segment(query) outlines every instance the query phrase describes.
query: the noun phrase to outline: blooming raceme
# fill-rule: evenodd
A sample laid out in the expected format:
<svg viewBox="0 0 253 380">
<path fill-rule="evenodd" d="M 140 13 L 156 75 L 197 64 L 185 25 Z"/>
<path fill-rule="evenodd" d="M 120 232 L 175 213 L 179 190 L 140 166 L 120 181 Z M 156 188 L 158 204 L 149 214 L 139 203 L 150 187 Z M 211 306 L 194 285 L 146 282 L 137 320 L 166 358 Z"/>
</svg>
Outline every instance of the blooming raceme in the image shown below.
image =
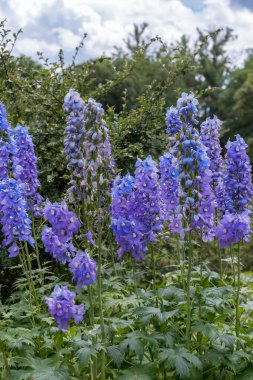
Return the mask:
<svg viewBox="0 0 253 380">
<path fill-rule="evenodd" d="M 75 251 L 75 249 L 72 243 L 73 234 L 77 233 L 81 225 L 75 213 L 69 211 L 66 202 L 56 203 L 51 203 L 48 199 L 45 206 L 44 211 L 45 220 L 46 218 L 53 227 L 49 227 L 45 226 L 42 232 L 42 240 L 44 244 L 46 251 L 52 254 L 54 258 L 64 264 L 72 259 L 71 257 Z"/>
<path fill-rule="evenodd" d="M 25 241 L 33 246 L 34 240 L 32 236 L 31 227 L 30 228 L 31 223 L 27 211 L 27 205 L 24 196 L 24 189 L 20 183 L 14 179 L 9 178 L 4 181 L 0 181 L 0 222 L 2 226 L 2 232 L 4 236 L 3 243 L 2 241 L 3 246 L 8 246 L 12 244 L 9 248 L 10 257 L 15 257 L 19 253 L 19 249 L 16 243 Z"/>
<path fill-rule="evenodd" d="M 84 199 L 86 202 L 90 203 L 94 201 L 98 194 L 100 198 L 105 196 L 108 190 L 109 184 L 109 174 L 112 174 L 114 169 L 114 162 L 111 156 L 111 151 L 109 139 L 105 121 L 102 119 L 104 111 L 101 104 L 97 103 L 91 98 L 85 103 L 81 100 L 80 95 L 71 89 L 65 98 L 64 111 L 68 113 L 67 120 L 67 126 L 65 132 L 65 152 L 68 162 L 68 166 L 72 171 L 72 176 L 71 187 L 69 192 L 71 201 L 76 203 L 76 200 Z"/>
<path fill-rule="evenodd" d="M 94 284 L 96 279 L 96 263 L 94 260 L 90 258 L 88 254 L 87 248 L 85 252 L 79 251 L 78 250 L 76 254 L 69 264 L 69 268 L 73 275 L 73 281 L 77 281 L 77 288 L 81 288 L 84 285 L 88 286 Z"/>
<path fill-rule="evenodd" d="M 188 95 L 182 92 L 182 96 L 178 100 L 176 109 L 173 108 L 173 116 L 174 124 L 171 128 L 167 122 L 167 133 L 174 136 L 174 145 L 170 147 L 170 151 L 175 155 L 177 176 L 173 178 L 173 185 L 175 189 L 177 185 L 179 190 L 175 193 L 179 198 L 176 202 L 179 206 L 175 209 L 176 215 L 171 227 L 173 232 L 179 232 L 183 237 L 190 229 L 198 229 L 204 240 L 212 240 L 214 235 L 213 224 L 214 226 L 214 213 L 216 205 L 215 198 L 211 188 L 212 173 L 210 169 L 210 160 L 207 155 L 207 150 L 200 140 L 199 134 L 194 125 L 198 123 L 196 119 L 198 102 L 192 93 Z M 162 183 L 165 178 L 164 173 L 162 173 Z M 162 166 L 166 164 L 163 158 Z"/>
<path fill-rule="evenodd" d="M 215 115 L 212 120 L 209 116 L 201 125 L 201 130 L 200 135 L 201 141 L 207 149 L 207 154 L 210 159 L 210 167 L 212 178 L 211 185 L 213 190 L 216 194 L 216 198 L 217 196 L 216 189 L 223 177 L 223 161 L 221 153 L 220 138 L 220 131 L 222 123 Z"/>
<path fill-rule="evenodd" d="M 35 195 L 37 190 L 40 185 L 38 178 L 37 162 L 37 158 L 34 151 L 34 145 L 32 140 L 32 136 L 30 135 L 27 127 L 22 127 L 21 125 L 17 125 L 13 130 L 12 133 L 14 145 L 13 160 L 14 177 L 19 181 L 25 185 L 25 193 L 26 197 L 30 196 L 31 197 Z"/>
<path fill-rule="evenodd" d="M 114 233 L 115 238 L 119 246 L 118 254 L 120 258 L 127 252 L 131 253 L 135 260 L 141 260 L 144 256 L 149 242 L 154 242 L 157 234 L 162 228 L 161 212 L 159 204 L 160 191 L 158 171 L 156 162 L 149 156 L 144 160 L 138 160 L 136 164 L 135 177 L 133 178 L 128 174 L 122 179 L 118 177 L 115 180 L 112 192 L 112 220 L 111 227 Z"/>
<path fill-rule="evenodd" d="M 227 150 L 225 161 L 226 166 L 225 168 L 223 185 L 224 197 L 224 206 L 225 212 L 216 231 L 216 236 L 221 247 L 230 247 L 233 243 L 237 243 L 243 239 L 247 242 L 251 233 L 250 224 L 251 207 L 250 203 L 252 199 L 253 189 L 251 178 L 251 165 L 246 150 L 247 146 L 242 138 L 238 134 L 233 142 L 229 141 L 226 146 Z"/>
<path fill-rule="evenodd" d="M 253 192 L 253 188 L 251 180 L 251 167 L 249 158 L 246 152 L 247 145 L 242 138 L 238 135 L 236 135 L 236 140 L 232 142 L 230 141 L 226 144 L 227 152 L 225 159 L 226 168 L 224 176 L 224 197 L 225 205 L 226 209 L 230 212 L 242 212 L 248 208 L 251 201 Z"/>
<path fill-rule="evenodd" d="M 77 305 L 74 304 L 74 299 L 76 294 L 72 292 L 65 286 L 60 286 L 56 285 L 50 297 L 45 297 L 46 302 L 48 306 L 48 309 L 50 313 L 55 319 L 58 325 L 58 328 L 62 330 L 62 329 L 67 330 L 68 328 L 69 320 L 74 319 L 76 323 L 82 322 L 85 312 L 83 304 Z"/>
</svg>

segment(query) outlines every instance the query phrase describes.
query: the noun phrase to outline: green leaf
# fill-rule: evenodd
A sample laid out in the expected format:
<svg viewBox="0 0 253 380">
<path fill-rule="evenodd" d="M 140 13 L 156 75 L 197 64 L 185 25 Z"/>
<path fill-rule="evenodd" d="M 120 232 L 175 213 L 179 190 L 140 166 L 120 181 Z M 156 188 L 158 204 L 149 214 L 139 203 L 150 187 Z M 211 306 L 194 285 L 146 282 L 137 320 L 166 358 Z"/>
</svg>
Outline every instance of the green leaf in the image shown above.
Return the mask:
<svg viewBox="0 0 253 380">
<path fill-rule="evenodd" d="M 251 366 L 249 367 L 239 375 L 236 376 L 236 380 L 253 380 L 253 366 Z"/>
<path fill-rule="evenodd" d="M 120 350 L 117 346 L 110 346 L 108 347 L 107 348 L 107 353 L 112 359 L 119 369 L 124 359 L 122 354 Z"/>
</svg>

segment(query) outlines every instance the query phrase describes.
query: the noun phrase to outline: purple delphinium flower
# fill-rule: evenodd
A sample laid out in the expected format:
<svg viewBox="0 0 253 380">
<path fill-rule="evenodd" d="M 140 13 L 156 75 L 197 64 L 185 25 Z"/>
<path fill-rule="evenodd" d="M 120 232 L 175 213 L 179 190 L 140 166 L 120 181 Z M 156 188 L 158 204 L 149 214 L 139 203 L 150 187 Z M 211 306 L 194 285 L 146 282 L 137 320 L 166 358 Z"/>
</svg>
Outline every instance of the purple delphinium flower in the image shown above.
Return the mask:
<svg viewBox="0 0 253 380">
<path fill-rule="evenodd" d="M 84 162 L 83 151 L 82 147 L 85 130 L 84 125 L 84 116 L 85 108 L 84 103 L 79 94 L 72 89 L 71 89 L 66 96 L 65 95 L 63 108 L 64 112 L 68 113 L 67 119 L 67 125 L 65 131 L 64 150 L 67 160 L 67 166 L 71 171 L 71 187 L 69 190 L 69 194 L 72 195 L 72 201 L 78 197 L 80 197 L 80 189 L 84 174 L 83 170 Z"/>
<path fill-rule="evenodd" d="M 30 135 L 27 127 L 22 127 L 21 125 L 17 125 L 12 132 L 14 148 L 12 159 L 13 162 L 14 176 L 17 180 L 25 185 L 25 197 L 31 197 L 35 195 L 40 185 L 38 178 L 37 162 L 37 158 L 35 154 L 33 141 L 32 140 L 32 136 Z M 18 168 L 18 170 L 14 169 Z"/>
<path fill-rule="evenodd" d="M 75 251 L 75 248 L 72 243 L 73 235 L 79 231 L 81 224 L 74 212 L 69 212 L 66 202 L 62 201 L 61 203 L 51 203 L 48 199 L 44 208 L 44 216 L 50 223 L 52 228 L 45 226 L 42 232 L 42 240 L 46 251 L 52 254 L 54 258 L 64 264 L 69 261 L 70 261 Z"/>
<path fill-rule="evenodd" d="M 71 89 L 65 98 L 64 108 L 65 112 L 70 113 L 67 117 L 67 127 L 65 131 L 65 153 L 67 157 L 68 166 L 72 171 L 71 187 L 69 191 L 70 199 L 73 203 L 81 199 L 88 203 L 93 202 L 98 195 L 99 201 L 104 199 L 109 189 L 109 177 L 114 171 L 114 162 L 111 156 L 111 151 L 109 139 L 105 121 L 102 119 L 104 111 L 101 104 L 97 103 L 91 98 L 85 103 L 81 100 L 80 95 Z"/>
<path fill-rule="evenodd" d="M 200 141 L 198 131 L 190 125 L 188 125 L 185 132 L 185 136 L 181 145 L 178 160 L 178 167 L 180 184 L 181 188 L 180 199 L 183 227 L 182 236 L 191 229 L 198 229 L 204 240 L 212 240 L 214 236 L 214 215 L 216 204 L 215 197 L 211 188 L 211 181 L 210 160 L 207 154 L 205 146 Z"/>
<path fill-rule="evenodd" d="M 41 218 L 43 215 L 43 208 L 42 204 L 44 200 L 44 198 L 38 193 L 36 193 L 33 197 L 32 202 L 32 206 L 33 214 L 35 218 Z"/>
<path fill-rule="evenodd" d="M 224 200 L 226 209 L 230 212 L 237 212 L 239 213 L 249 209 L 249 206 L 252 199 L 253 190 L 253 186 L 251 180 L 251 167 L 249 158 L 246 152 L 247 145 L 242 138 L 238 135 L 236 135 L 236 140 L 232 142 L 230 141 L 226 144 L 227 151 L 226 155 L 225 160 L 226 167 L 224 175 Z"/>
<path fill-rule="evenodd" d="M 88 254 L 88 250 L 86 248 L 85 252 L 79 251 L 78 250 L 76 254 L 69 264 L 69 268 L 73 275 L 73 276 L 72 280 L 77 282 L 77 288 L 81 288 L 84 285 L 88 286 L 94 284 L 96 279 L 96 262 L 92 259 L 90 258 Z"/>
<path fill-rule="evenodd" d="M 12 258 L 17 251 L 16 246 L 16 242 L 22 242 L 26 241 L 33 246 L 34 240 L 32 236 L 31 227 L 30 228 L 31 223 L 27 211 L 27 205 L 24 196 L 24 189 L 21 184 L 14 179 L 9 178 L 4 181 L 0 181 L 0 222 L 2 226 L 2 232 L 4 236 L 3 243 L 2 241 L 3 246 L 9 246 L 10 244 L 14 244 L 9 248 L 9 252 Z"/>
<path fill-rule="evenodd" d="M 226 166 L 224 173 L 223 190 L 224 208 L 225 212 L 216 230 L 216 234 L 220 247 L 229 247 L 234 243 L 236 243 L 243 239 L 248 243 L 249 236 L 252 232 L 250 228 L 251 203 L 253 192 L 253 186 L 251 180 L 251 167 L 249 158 L 246 152 L 247 146 L 242 138 L 238 135 L 236 135 L 236 140 L 232 142 L 229 141 L 226 146 L 227 150 L 225 161 Z"/>
<path fill-rule="evenodd" d="M 114 233 L 115 238 L 119 246 L 118 254 L 121 258 L 125 252 L 130 252 L 135 260 L 140 260 L 144 257 L 149 242 L 154 242 L 157 234 L 162 228 L 161 212 L 160 205 L 160 191 L 158 171 L 156 162 L 150 156 L 143 160 L 137 159 L 134 182 L 129 174 L 121 180 L 119 177 L 115 180 L 112 192 L 112 218 L 111 227 Z"/>
<path fill-rule="evenodd" d="M 224 207 L 223 202 L 224 201 L 222 187 L 223 189 L 223 173 L 224 175 L 223 159 L 221 154 L 220 137 L 220 131 L 222 123 L 215 115 L 212 120 L 209 116 L 201 125 L 201 130 L 200 135 L 201 141 L 207 149 L 207 154 L 210 159 L 210 168 L 212 175 L 211 186 L 216 198 L 219 208 L 219 214 Z"/>
<path fill-rule="evenodd" d="M 68 328 L 69 320 L 74 319 L 76 323 L 82 322 L 85 312 L 83 304 L 77 305 L 74 304 L 74 299 L 76 294 L 72 292 L 65 286 L 61 286 L 56 285 L 53 292 L 52 291 L 51 297 L 45 297 L 46 303 L 47 303 L 49 312 L 56 321 L 60 330 L 67 330 Z"/>
<path fill-rule="evenodd" d="M 227 211 L 222 218 L 216 230 L 216 236 L 219 244 L 221 248 L 230 247 L 232 244 L 240 242 L 242 239 L 247 243 L 252 232 L 250 226 L 251 222 L 250 217 L 250 213 L 247 209 L 241 213 L 235 214 L 237 213 L 230 213 Z"/>
</svg>

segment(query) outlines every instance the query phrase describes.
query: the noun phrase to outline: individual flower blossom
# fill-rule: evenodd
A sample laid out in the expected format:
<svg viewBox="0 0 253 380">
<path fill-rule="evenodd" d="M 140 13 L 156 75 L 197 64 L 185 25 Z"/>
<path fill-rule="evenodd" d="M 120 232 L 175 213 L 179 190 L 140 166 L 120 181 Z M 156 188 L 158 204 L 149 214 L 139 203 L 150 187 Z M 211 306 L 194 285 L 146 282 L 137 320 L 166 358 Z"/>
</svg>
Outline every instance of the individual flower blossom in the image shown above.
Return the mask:
<svg viewBox="0 0 253 380">
<path fill-rule="evenodd" d="M 25 185 L 25 193 L 26 197 L 31 197 L 35 195 L 40 185 L 38 178 L 37 162 L 37 158 L 35 154 L 33 141 L 32 140 L 32 136 L 30 135 L 27 127 L 22 127 L 21 125 L 17 125 L 12 132 L 13 142 L 14 148 L 12 157 L 14 173 L 14 177 L 19 181 Z"/>
<path fill-rule="evenodd" d="M 219 244 L 221 248 L 229 247 L 233 244 L 238 243 L 243 239 L 245 242 L 249 242 L 250 235 L 252 232 L 250 227 L 251 223 L 250 217 L 250 213 L 247 209 L 241 213 L 237 214 L 233 213 L 227 211 L 222 218 L 216 230 L 216 236 Z"/>
<path fill-rule="evenodd" d="M 32 201 L 32 206 L 33 214 L 35 218 L 41 218 L 43 215 L 43 208 L 42 204 L 44 200 L 44 198 L 38 193 L 37 193 L 33 196 Z"/>
<path fill-rule="evenodd" d="M 2 226 L 2 231 L 4 238 L 2 242 L 3 246 L 7 246 L 12 245 L 9 249 L 9 254 L 13 257 L 17 251 L 16 242 L 27 242 L 33 246 L 34 240 L 32 236 L 31 227 L 31 221 L 29 218 L 27 211 L 27 205 L 24 196 L 24 190 L 21 184 L 14 179 L 9 178 L 4 181 L 0 181 L 0 223 Z"/>
<path fill-rule="evenodd" d="M 17 256 L 18 255 L 20 250 L 19 246 L 15 243 L 13 243 L 8 249 L 9 254 L 9 258 L 13 258 Z"/>
<path fill-rule="evenodd" d="M 65 130 L 65 152 L 68 163 L 68 168 L 72 170 L 71 175 L 71 187 L 69 190 L 70 201 L 74 203 L 84 199 L 86 203 L 90 203 L 94 201 L 96 197 L 99 197 L 99 201 L 104 200 L 109 191 L 110 181 L 109 177 L 114 171 L 114 162 L 111 156 L 111 152 L 110 143 L 105 121 L 102 119 L 104 111 L 100 104 L 91 99 L 84 103 L 77 92 L 70 90 L 65 98 L 64 111 L 68 113 L 67 120 L 67 126 Z"/>
<path fill-rule="evenodd" d="M 92 259 L 90 258 L 88 254 L 88 250 L 86 248 L 85 252 L 79 251 L 78 250 L 75 256 L 69 264 L 69 268 L 73 275 L 73 276 L 72 280 L 77 282 L 77 288 L 81 288 L 84 285 L 88 286 L 94 284 L 96 279 L 96 262 Z"/>
<path fill-rule="evenodd" d="M 60 330 L 67 330 L 69 326 L 69 320 L 74 319 L 76 323 L 82 322 L 85 312 L 83 304 L 77 305 L 74 304 L 74 299 L 76 294 L 72 292 L 65 286 L 60 286 L 56 285 L 53 292 L 52 291 L 51 297 L 45 297 L 46 303 L 47 303 L 49 312 L 56 321 Z"/>
<path fill-rule="evenodd" d="M 236 140 L 232 142 L 230 141 L 226 144 L 227 151 L 226 155 L 225 160 L 226 167 L 224 175 L 224 199 L 225 209 L 232 213 L 240 213 L 246 210 L 251 208 L 250 203 L 252 199 L 253 189 L 251 178 L 251 167 L 249 158 L 246 152 L 247 145 L 242 138 L 238 135 L 236 135 Z"/>
<path fill-rule="evenodd" d="M 5 132 L 9 133 L 11 129 L 10 125 L 7 119 L 7 113 L 5 108 L 3 104 L 0 101 L 0 133 Z"/>
</svg>

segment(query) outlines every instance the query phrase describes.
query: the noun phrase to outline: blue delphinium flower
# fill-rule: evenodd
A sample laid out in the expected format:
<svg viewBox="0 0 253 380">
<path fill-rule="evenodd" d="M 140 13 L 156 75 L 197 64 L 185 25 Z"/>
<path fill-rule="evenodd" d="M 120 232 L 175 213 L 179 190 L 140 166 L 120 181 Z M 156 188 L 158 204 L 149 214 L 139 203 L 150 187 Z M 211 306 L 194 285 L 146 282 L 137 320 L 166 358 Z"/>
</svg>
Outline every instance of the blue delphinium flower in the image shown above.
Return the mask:
<svg viewBox="0 0 253 380">
<path fill-rule="evenodd" d="M 253 186 L 251 180 L 251 167 L 249 158 L 246 152 L 247 145 L 239 135 L 236 135 L 236 140 L 232 142 L 229 141 L 226 146 L 227 150 L 225 161 L 226 166 L 225 166 L 223 186 L 224 212 L 216 231 L 216 236 L 221 247 L 230 247 L 233 243 L 237 243 L 243 239 L 247 242 L 251 233 L 250 225 L 251 223 L 250 217 L 251 213 L 251 203 L 253 192 Z"/>
<path fill-rule="evenodd" d="M 18 254 L 17 243 L 20 242 L 27 242 L 33 246 L 34 240 L 32 236 L 31 227 L 31 221 L 29 218 L 27 210 L 27 205 L 26 201 L 24 197 L 24 189 L 21 184 L 14 179 L 9 178 L 4 181 L 0 181 L 0 222 L 2 226 L 2 232 L 4 236 L 3 243 L 2 241 L 3 246 L 7 246 L 12 245 L 9 249 L 10 256 L 13 257 Z"/>
<path fill-rule="evenodd" d="M 35 154 L 33 141 L 32 140 L 32 136 L 30 135 L 27 127 L 22 127 L 21 125 L 17 125 L 13 130 L 12 134 L 13 138 L 14 150 L 12 160 L 13 161 L 14 177 L 19 181 L 25 185 L 25 194 L 27 197 L 31 197 L 35 195 L 40 185 L 38 178 L 37 162 L 37 158 Z M 18 171 L 14 169 L 19 168 Z"/>
<path fill-rule="evenodd" d="M 76 323 L 82 322 L 85 312 L 83 304 L 77 305 L 74 304 L 74 299 L 76 294 L 72 292 L 65 286 L 59 287 L 61 286 L 56 285 L 53 292 L 52 291 L 51 297 L 45 297 L 46 303 L 47 303 L 49 312 L 56 321 L 60 330 L 67 330 L 69 326 L 69 320 L 74 319 Z"/>
<path fill-rule="evenodd" d="M 83 252 L 79 250 L 69 264 L 69 268 L 73 275 L 73 276 L 72 280 L 77 282 L 77 288 L 81 288 L 84 285 L 88 286 L 94 284 L 96 279 L 96 262 L 92 259 L 90 258 L 88 254 L 88 250 L 86 248 L 85 252 Z"/>
<path fill-rule="evenodd" d="M 75 251 L 75 248 L 72 243 L 73 235 L 79 231 L 81 224 L 74 212 L 69 212 L 66 202 L 62 201 L 61 203 L 51 203 L 48 199 L 44 208 L 44 217 L 48 220 L 52 227 L 45 226 L 42 232 L 42 240 L 46 251 L 52 254 L 54 258 L 64 264 L 69 261 L 70 261 Z"/>
<path fill-rule="evenodd" d="M 69 191 L 70 200 L 74 203 L 78 200 L 85 200 L 86 203 L 92 203 L 97 196 L 102 200 L 107 194 L 109 187 L 109 178 L 114 170 L 114 162 L 111 156 L 111 152 L 110 143 L 105 121 L 102 119 L 104 111 L 100 104 L 91 99 L 84 103 L 77 92 L 70 90 L 65 98 L 64 111 L 68 113 L 67 120 L 67 126 L 65 130 L 65 152 L 68 163 L 68 167 L 72 170 L 71 177 L 71 187 Z"/>
<path fill-rule="evenodd" d="M 220 131 L 222 123 L 214 114 L 213 118 L 208 117 L 205 122 L 201 123 L 201 130 L 200 135 L 201 141 L 207 149 L 207 153 L 210 160 L 210 168 L 212 175 L 211 186 L 216 198 L 217 203 L 218 207 L 216 214 L 219 215 L 223 215 L 224 211 L 224 186 L 223 182 L 224 176 L 224 166 L 223 159 L 221 154 L 220 137 Z"/>
<path fill-rule="evenodd" d="M 226 169 L 224 175 L 224 198 L 226 210 L 230 212 L 242 212 L 247 209 L 249 209 L 249 206 L 252 199 L 253 190 L 253 186 L 251 180 L 251 167 L 249 158 L 246 152 L 247 146 L 243 139 L 238 135 L 236 135 L 236 140 L 232 142 L 230 141 L 226 144 L 227 151 L 225 159 Z"/>
<path fill-rule="evenodd" d="M 160 199 L 160 192 L 159 179 L 157 165 L 149 155 L 145 160 L 137 160 L 134 180 L 129 174 L 121 180 L 119 177 L 115 180 L 112 192 L 112 218 L 111 227 L 114 233 L 115 238 L 119 246 L 118 254 L 120 258 L 127 252 L 131 253 L 135 260 L 142 260 L 147 250 L 147 246 L 149 242 L 154 242 L 157 234 L 162 228 L 161 210 L 159 205 Z"/>
</svg>

